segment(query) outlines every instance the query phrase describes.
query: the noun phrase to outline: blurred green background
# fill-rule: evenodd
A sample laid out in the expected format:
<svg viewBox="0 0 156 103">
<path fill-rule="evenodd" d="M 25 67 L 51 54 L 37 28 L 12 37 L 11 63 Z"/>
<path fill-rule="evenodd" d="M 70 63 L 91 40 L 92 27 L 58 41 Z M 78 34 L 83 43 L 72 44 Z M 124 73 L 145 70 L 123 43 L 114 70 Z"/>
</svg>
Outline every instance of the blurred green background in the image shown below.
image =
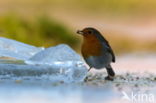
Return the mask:
<svg viewBox="0 0 156 103">
<path fill-rule="evenodd" d="M 9 38 L 17 40 L 26 43 L 37 46 L 43 46 L 47 47 L 56 45 L 61 43 L 65 43 L 70 45 L 74 49 L 80 53 L 80 46 L 82 38 L 76 34 L 76 31 L 85 27 L 94 27 L 101 31 L 108 40 L 112 46 L 117 55 L 118 54 L 136 52 L 155 52 L 156 50 L 156 1 L 154 0 L 91 0 L 32 0 L 0 0 L 0 36 Z"/>
</svg>

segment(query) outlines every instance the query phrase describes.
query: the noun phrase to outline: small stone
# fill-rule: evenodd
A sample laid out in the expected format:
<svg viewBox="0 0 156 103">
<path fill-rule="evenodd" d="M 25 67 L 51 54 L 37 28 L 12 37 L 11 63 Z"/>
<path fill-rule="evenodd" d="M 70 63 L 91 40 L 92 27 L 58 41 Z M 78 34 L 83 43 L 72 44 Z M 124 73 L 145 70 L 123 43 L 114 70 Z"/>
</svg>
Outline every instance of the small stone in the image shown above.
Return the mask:
<svg viewBox="0 0 156 103">
<path fill-rule="evenodd" d="M 136 80 L 139 80 L 141 78 L 137 77 L 136 76 Z"/>
<path fill-rule="evenodd" d="M 121 85 L 118 83 L 114 86 L 119 87 Z"/>
<path fill-rule="evenodd" d="M 15 83 L 19 84 L 22 83 L 22 80 L 15 80 Z"/>
</svg>

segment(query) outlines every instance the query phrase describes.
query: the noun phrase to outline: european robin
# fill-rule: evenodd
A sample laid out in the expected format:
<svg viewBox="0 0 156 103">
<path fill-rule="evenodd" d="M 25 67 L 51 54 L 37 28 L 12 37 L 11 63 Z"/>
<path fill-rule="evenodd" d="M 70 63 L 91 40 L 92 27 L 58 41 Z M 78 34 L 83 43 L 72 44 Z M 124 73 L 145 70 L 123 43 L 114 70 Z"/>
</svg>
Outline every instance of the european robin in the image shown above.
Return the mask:
<svg viewBox="0 0 156 103">
<path fill-rule="evenodd" d="M 82 30 L 78 30 L 77 33 L 82 35 L 83 37 L 83 41 L 81 49 L 82 55 L 84 59 L 89 66 L 90 67 L 89 70 L 92 68 L 99 69 L 106 68 L 108 75 L 108 76 L 104 78 L 107 80 L 113 80 L 115 75 L 115 73 L 112 67 L 111 66 L 111 62 L 115 62 L 115 56 L 113 51 L 107 40 L 103 37 L 99 31 L 94 28 L 88 27 Z"/>
</svg>

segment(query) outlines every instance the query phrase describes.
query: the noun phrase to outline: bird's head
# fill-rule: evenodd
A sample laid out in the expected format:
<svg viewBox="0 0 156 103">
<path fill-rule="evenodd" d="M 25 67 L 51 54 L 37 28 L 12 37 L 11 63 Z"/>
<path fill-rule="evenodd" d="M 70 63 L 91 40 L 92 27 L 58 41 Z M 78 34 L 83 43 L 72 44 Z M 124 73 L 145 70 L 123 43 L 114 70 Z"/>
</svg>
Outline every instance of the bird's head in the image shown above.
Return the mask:
<svg viewBox="0 0 156 103">
<path fill-rule="evenodd" d="M 99 33 L 96 29 L 91 27 L 87 27 L 87 28 L 82 29 L 84 30 L 78 30 L 77 33 L 80 34 L 85 37 L 91 36 L 95 36 L 96 34 L 100 34 Z"/>
</svg>

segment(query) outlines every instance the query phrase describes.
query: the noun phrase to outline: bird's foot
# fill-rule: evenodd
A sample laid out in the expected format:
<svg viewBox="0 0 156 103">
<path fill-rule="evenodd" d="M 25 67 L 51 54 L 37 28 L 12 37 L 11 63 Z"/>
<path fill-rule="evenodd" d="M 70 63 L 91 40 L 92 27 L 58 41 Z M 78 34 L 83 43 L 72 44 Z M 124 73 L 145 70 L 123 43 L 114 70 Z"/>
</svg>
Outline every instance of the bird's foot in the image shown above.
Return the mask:
<svg viewBox="0 0 156 103">
<path fill-rule="evenodd" d="M 114 80 L 114 76 L 109 76 L 105 77 L 105 80 L 113 81 Z"/>
</svg>

